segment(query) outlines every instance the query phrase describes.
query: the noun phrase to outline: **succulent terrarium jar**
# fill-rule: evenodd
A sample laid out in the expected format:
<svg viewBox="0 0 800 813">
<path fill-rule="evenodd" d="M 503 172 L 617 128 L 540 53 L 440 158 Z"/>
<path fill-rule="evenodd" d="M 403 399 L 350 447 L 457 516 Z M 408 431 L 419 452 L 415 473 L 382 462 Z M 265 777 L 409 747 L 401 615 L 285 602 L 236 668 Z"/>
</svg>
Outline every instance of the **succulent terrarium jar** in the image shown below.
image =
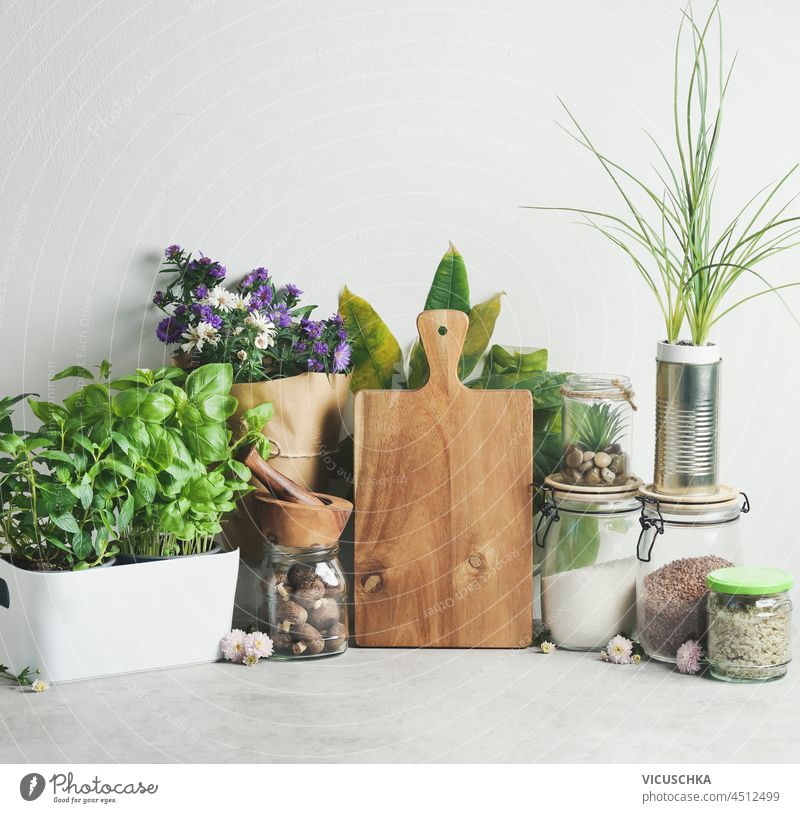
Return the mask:
<svg viewBox="0 0 800 813">
<path fill-rule="evenodd" d="M 688 640 L 704 642 L 707 628 L 706 600 L 708 592 L 706 578 L 712 571 L 740 564 L 742 559 L 741 514 L 750 510 L 747 497 L 726 486 L 719 486 L 714 499 L 697 497 L 667 498 L 647 488 L 640 489 L 641 512 L 640 521 L 641 529 L 637 550 L 639 565 L 636 590 L 637 624 L 641 644 L 647 655 L 657 660 L 675 663 L 678 648 Z"/>
<path fill-rule="evenodd" d="M 536 532 L 535 558 L 541 557 L 541 585 L 542 619 L 555 644 L 566 649 L 584 651 L 601 651 L 615 634 L 622 633 L 632 638 L 635 632 L 638 520 L 640 505 L 636 498 L 641 481 L 635 479 L 626 486 L 614 490 L 605 488 L 588 489 L 566 485 L 561 475 L 554 475 L 545 481 L 545 498 Z"/>
<path fill-rule="evenodd" d="M 791 657 L 791 624 L 792 606 L 788 593 L 793 583 L 792 576 L 782 570 L 760 567 L 734 567 L 714 571 L 707 576 L 708 594 L 708 633 L 707 642 L 709 670 L 712 677 L 729 682 L 754 683 L 776 680 L 786 674 Z"/>
<path fill-rule="evenodd" d="M 258 617 L 258 627 L 272 638 L 274 645 L 274 657 L 278 659 L 305 659 L 343 653 L 347 649 L 348 635 L 348 589 L 346 579 L 338 559 L 338 545 L 324 548 L 303 549 L 283 547 L 266 542 L 260 577 L 261 598 Z"/>
<path fill-rule="evenodd" d="M 631 454 L 631 417 L 635 407 L 630 380 L 624 376 L 599 376 L 574 374 L 568 377 L 561 389 L 563 397 L 562 418 L 562 433 L 563 449 L 562 472 L 565 482 L 584 486 L 616 488 L 629 481 Z"/>
</svg>

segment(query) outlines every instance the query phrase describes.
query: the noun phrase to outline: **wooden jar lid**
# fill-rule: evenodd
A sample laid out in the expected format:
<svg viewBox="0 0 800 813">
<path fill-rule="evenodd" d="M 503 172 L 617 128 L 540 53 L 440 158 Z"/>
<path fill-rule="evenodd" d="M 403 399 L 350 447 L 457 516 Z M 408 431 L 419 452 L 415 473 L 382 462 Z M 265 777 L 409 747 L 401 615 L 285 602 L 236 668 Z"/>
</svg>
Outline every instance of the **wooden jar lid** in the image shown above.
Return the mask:
<svg viewBox="0 0 800 813">
<path fill-rule="evenodd" d="M 701 510 L 705 508 L 720 508 L 729 503 L 734 504 L 738 503 L 739 492 L 731 486 L 725 485 L 718 485 L 713 493 L 708 494 L 690 493 L 676 495 L 659 493 L 652 484 L 640 487 L 639 494 L 651 502 L 656 502 L 668 510 Z"/>
<path fill-rule="evenodd" d="M 568 498 L 583 502 L 584 501 L 595 502 L 631 499 L 639 493 L 643 483 L 641 479 L 631 475 L 625 483 L 609 486 L 588 486 L 569 483 L 564 480 L 562 472 L 558 472 L 545 478 L 545 485 L 557 493 L 559 498 Z"/>
</svg>

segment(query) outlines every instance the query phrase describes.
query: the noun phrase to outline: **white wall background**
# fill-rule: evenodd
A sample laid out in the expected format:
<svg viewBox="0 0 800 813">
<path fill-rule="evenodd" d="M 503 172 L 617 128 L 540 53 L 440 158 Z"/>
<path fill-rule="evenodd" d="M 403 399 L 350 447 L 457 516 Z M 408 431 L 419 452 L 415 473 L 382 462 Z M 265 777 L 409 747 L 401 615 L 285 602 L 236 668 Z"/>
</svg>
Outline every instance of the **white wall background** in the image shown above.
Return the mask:
<svg viewBox="0 0 800 813">
<path fill-rule="evenodd" d="M 0 0 L 0 324 L 3 393 L 48 392 L 48 375 L 70 363 L 92 364 L 109 355 L 118 371 L 165 361 L 164 347 L 152 335 L 158 316 L 149 305 L 162 248 L 173 241 L 224 260 L 237 275 L 264 264 L 281 280 L 297 282 L 328 313 L 344 283 L 373 302 L 402 340 L 409 341 L 433 271 L 451 238 L 466 257 L 475 300 L 502 288 L 508 295 L 495 336 L 499 341 L 549 347 L 552 369 L 628 373 L 639 394 L 635 467 L 647 479 L 652 467 L 654 347 L 663 334 L 656 306 L 625 259 L 601 238 L 562 215 L 522 211 L 520 204 L 618 205 L 600 170 L 554 124 L 565 119 L 555 94 L 563 96 L 605 149 L 643 171 L 653 155 L 641 127 L 669 140 L 672 54 L 681 0 L 607 2 L 495 0 L 426 4 L 407 0 L 123 2 Z M 749 492 L 755 509 L 745 520 L 750 561 L 800 569 L 797 512 L 800 446 L 797 418 L 800 329 L 771 297 L 730 316 L 715 333 L 724 350 L 723 480 Z M 722 216 L 799 159 L 800 110 L 796 92 L 800 8 L 792 1 L 723 0 L 728 52 L 740 51 L 727 109 L 718 198 Z M 775 259 L 769 268 L 774 281 L 800 280 L 800 252 Z M 800 313 L 800 292 L 786 297 Z"/>
</svg>

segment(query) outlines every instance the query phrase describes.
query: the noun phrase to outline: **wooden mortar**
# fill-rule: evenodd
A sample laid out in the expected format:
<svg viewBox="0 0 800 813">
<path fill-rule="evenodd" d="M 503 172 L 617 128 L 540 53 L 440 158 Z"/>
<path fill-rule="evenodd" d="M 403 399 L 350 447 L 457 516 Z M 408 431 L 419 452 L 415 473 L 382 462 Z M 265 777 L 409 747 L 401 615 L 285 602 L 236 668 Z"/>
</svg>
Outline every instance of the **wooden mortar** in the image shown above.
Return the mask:
<svg viewBox="0 0 800 813">
<path fill-rule="evenodd" d="M 276 499 L 266 492 L 258 491 L 252 495 L 258 505 L 257 522 L 262 533 L 270 542 L 281 546 L 299 548 L 311 548 L 330 547 L 337 543 L 353 510 L 353 503 L 333 495 L 315 494 L 323 502 L 313 505 Z"/>
</svg>

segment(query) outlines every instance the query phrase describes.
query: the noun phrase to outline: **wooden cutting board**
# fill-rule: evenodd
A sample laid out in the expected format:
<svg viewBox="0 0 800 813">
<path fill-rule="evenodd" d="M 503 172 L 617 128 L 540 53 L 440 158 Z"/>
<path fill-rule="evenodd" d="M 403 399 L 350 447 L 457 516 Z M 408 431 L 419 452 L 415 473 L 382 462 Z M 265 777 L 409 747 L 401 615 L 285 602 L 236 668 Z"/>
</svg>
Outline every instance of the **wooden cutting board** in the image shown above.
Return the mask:
<svg viewBox="0 0 800 813">
<path fill-rule="evenodd" d="M 428 383 L 414 391 L 360 391 L 355 398 L 355 626 L 357 643 L 362 646 L 453 647 L 526 647 L 532 642 L 532 560 L 533 406 L 530 391 L 471 390 L 458 380 L 457 367 L 468 325 L 468 317 L 459 311 L 435 310 L 421 313 L 416 324 L 431 369 Z"/>
</svg>

